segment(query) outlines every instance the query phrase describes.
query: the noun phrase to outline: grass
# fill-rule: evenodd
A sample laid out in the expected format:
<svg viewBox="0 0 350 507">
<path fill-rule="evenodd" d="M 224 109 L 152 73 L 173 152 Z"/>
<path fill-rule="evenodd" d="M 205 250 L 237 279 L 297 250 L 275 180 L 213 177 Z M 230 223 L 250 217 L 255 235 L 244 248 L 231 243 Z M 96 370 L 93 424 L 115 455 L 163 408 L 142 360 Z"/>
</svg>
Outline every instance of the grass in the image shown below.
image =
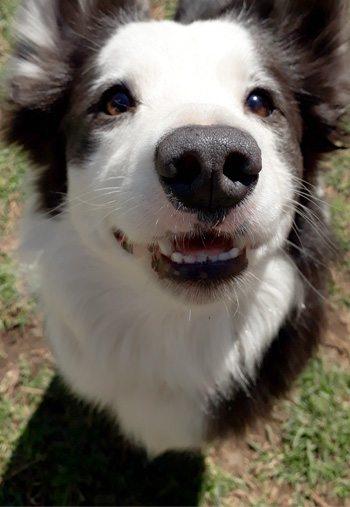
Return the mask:
<svg viewBox="0 0 350 507">
<path fill-rule="evenodd" d="M 18 275 L 18 267 L 15 261 L 5 254 L 0 252 L 0 332 L 11 329 L 18 328 L 23 332 L 24 326 L 32 319 L 33 311 L 35 306 L 33 300 L 23 293 L 23 287 L 21 287 L 21 281 Z"/>
<path fill-rule="evenodd" d="M 0 265 L 0 332 L 18 327 L 22 329 L 32 318 L 34 305 L 33 301 L 24 294 L 23 285 L 18 274 L 18 267 L 14 259 L 8 255 L 8 245 L 13 239 L 19 213 L 19 204 L 23 201 L 25 194 L 24 178 L 28 168 L 28 164 L 24 156 L 15 148 L 5 148 L 0 145 Z M 3 65 L 6 59 L 6 55 L 9 50 L 12 37 L 11 25 L 16 6 L 16 0 L 7 0 L 0 3 L 0 74 L 3 69 Z"/>
<path fill-rule="evenodd" d="M 13 216 L 11 216 L 18 203 L 22 201 L 24 196 L 24 177 L 28 167 L 28 163 L 26 161 L 24 156 L 20 154 L 18 149 L 1 148 L 0 151 L 0 165 L 1 169 L 0 178 L 0 238 L 3 239 L 11 233 L 14 223 Z"/>
<path fill-rule="evenodd" d="M 330 201 L 331 207 L 331 213 L 333 228 L 342 256 L 342 264 L 346 269 L 350 269 L 350 225 L 349 221 L 350 213 L 350 163 L 349 150 L 338 152 L 333 158 L 331 166 L 328 166 L 328 171 L 326 174 L 326 184 L 332 189 Z"/>
<path fill-rule="evenodd" d="M 244 479 L 233 475 L 225 471 L 222 466 L 218 465 L 213 459 L 207 458 L 207 468 L 206 472 L 204 493 L 202 499 L 202 503 L 213 506 L 220 506 L 230 495 L 233 491 L 242 490 L 247 493 L 248 487 Z"/>
<path fill-rule="evenodd" d="M 302 500 L 312 499 L 312 492 L 317 491 L 319 495 L 327 495 L 333 502 L 338 498 L 348 499 L 350 495 L 350 418 L 350 372 L 325 362 L 318 357 L 302 375 L 292 401 L 285 403 L 284 408 L 287 419 L 282 428 L 279 446 L 270 445 L 266 451 L 257 446 L 257 458 L 251 470 L 257 471 L 260 461 L 266 465 L 255 474 L 259 481 L 271 480 L 276 481 L 281 480 L 293 486 L 296 505 Z"/>
<path fill-rule="evenodd" d="M 332 159 L 332 163 L 328 165 L 326 176 L 326 183 L 330 191 L 331 214 L 333 229 L 339 250 L 338 272 L 333 276 L 333 280 L 330 289 L 331 299 L 337 309 L 350 309 L 350 224 L 349 220 L 350 214 L 350 161 L 349 150 L 338 152 Z"/>
<path fill-rule="evenodd" d="M 280 423 L 265 423 L 263 435 L 248 434 L 244 453 L 249 463 L 241 474 L 230 473 L 230 467 L 211 449 L 206 456 L 198 454 L 166 454 L 151 462 L 142 451 L 133 448 L 121 438 L 116 427 L 107 414 L 99 412 L 73 398 L 52 370 L 44 361 L 32 363 L 24 353 L 22 358 L 8 368 L 0 382 L 0 505 L 214 505 L 279 505 L 287 498 L 290 505 L 345 505 L 350 496 L 350 375 L 347 362 L 340 361 L 338 356 L 316 358 L 301 377 L 291 399 L 279 409 Z M 34 304 L 25 294 L 16 263 L 11 257 L 9 244 L 14 236 L 18 205 L 23 200 L 24 176 L 28 163 L 16 150 L 2 148 L 0 153 L 0 367 L 8 361 L 1 345 L 1 339 L 9 343 L 12 333 L 25 334 L 34 316 Z M 335 234 L 340 250 L 340 264 L 335 270 L 330 294 L 334 312 L 350 316 L 350 225 L 350 153 L 343 150 L 327 164 L 326 179 Z M 0 67 L 4 61 L 11 39 L 10 26 L 16 2 L 12 0 L 2 0 L 0 4 Z M 153 2 L 168 15 L 174 12 L 175 1 Z"/>
<path fill-rule="evenodd" d="M 32 318 L 34 306 L 33 300 L 25 293 L 16 261 L 8 253 L 11 249 L 11 244 L 14 240 L 15 231 L 18 224 L 18 218 L 20 213 L 19 206 L 23 200 L 25 193 L 24 176 L 27 170 L 28 166 L 24 156 L 20 154 L 18 149 L 1 148 L 0 144 L 0 240 L 1 244 L 0 253 L 0 331 L 4 329 L 12 329 L 18 327 L 22 328 Z"/>
<path fill-rule="evenodd" d="M 16 7 L 17 1 L 15 0 L 6 0 L 0 3 L 0 34 L 2 41 L 12 41 L 12 22 Z"/>
<path fill-rule="evenodd" d="M 9 462 L 18 442 L 26 426 L 28 420 L 34 413 L 41 401 L 44 391 L 47 387 L 52 376 L 52 371 L 43 366 L 35 375 L 32 375 L 32 365 L 28 362 L 24 360 L 19 362 L 20 374 L 18 379 L 13 376 L 10 372 L 2 381 L 0 385 L 0 392 L 1 396 L 0 405 L 0 421 L 1 425 L 0 438 L 0 470 L 3 470 Z"/>
</svg>

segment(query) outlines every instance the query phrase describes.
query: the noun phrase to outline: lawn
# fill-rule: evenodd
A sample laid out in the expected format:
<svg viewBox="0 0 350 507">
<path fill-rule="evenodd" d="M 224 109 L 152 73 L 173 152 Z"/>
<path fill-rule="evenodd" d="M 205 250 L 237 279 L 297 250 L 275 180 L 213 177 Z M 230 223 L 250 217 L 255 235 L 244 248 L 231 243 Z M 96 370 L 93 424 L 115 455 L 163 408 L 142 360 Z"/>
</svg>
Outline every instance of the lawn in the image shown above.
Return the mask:
<svg viewBox="0 0 350 507">
<path fill-rule="evenodd" d="M 328 505 L 350 505 L 350 169 L 350 152 L 342 151 L 325 164 L 326 187 L 335 234 L 340 251 L 339 263 L 332 270 L 333 276 L 328 307 L 329 323 L 324 345 L 305 371 L 288 399 L 275 409 L 270 420 L 262 423 L 239 441 L 226 441 L 207 450 L 205 454 L 166 454 L 152 461 L 148 460 L 144 453 L 123 440 L 107 414 L 101 413 L 73 398 L 54 372 L 50 355 L 44 343 L 40 313 L 24 282 L 14 255 L 17 243 L 18 222 L 24 197 L 26 161 L 17 149 L 0 148 L 0 505 L 228 505 L 303 505 L 324 507 Z M 11 27 L 16 1 L 0 0 L 0 73 L 11 47 Z M 170 16 L 174 9 L 174 1 L 153 1 L 155 16 Z"/>
</svg>

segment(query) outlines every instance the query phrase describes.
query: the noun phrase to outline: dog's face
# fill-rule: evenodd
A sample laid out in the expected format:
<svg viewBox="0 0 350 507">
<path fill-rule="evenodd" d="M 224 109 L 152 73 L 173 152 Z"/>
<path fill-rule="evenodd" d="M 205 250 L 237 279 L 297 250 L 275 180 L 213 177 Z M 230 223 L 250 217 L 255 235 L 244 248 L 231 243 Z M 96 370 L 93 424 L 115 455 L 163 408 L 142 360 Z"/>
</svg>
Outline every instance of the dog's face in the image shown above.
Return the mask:
<svg viewBox="0 0 350 507">
<path fill-rule="evenodd" d="M 257 264 L 283 246 L 291 228 L 294 212 L 294 201 L 302 166 L 300 147 L 302 122 L 288 87 L 275 79 L 255 41 L 246 29 L 231 21 L 207 21 L 184 26 L 169 22 L 133 23 L 117 29 L 104 46 L 88 63 L 95 71 L 82 86 L 82 77 L 72 95 L 72 109 L 68 116 L 74 133 L 68 140 L 68 212 L 84 242 L 100 257 L 118 266 L 129 266 L 136 278 L 144 275 L 180 298 L 190 297 L 193 302 L 213 299 L 225 288 L 234 288 L 253 272 Z"/>
<path fill-rule="evenodd" d="M 40 170 L 37 187 L 45 203 L 44 211 L 66 213 L 88 249 L 104 262 L 114 265 L 117 272 L 128 273 L 130 283 L 150 282 L 158 293 L 160 289 L 176 301 L 199 303 L 214 301 L 219 297 L 248 292 L 249 280 L 256 282 L 264 268 L 264 262 L 287 245 L 299 200 L 302 179 L 315 184 L 315 162 L 320 153 L 331 146 L 328 137 L 337 130 L 341 102 L 337 96 L 345 45 L 340 24 L 346 3 L 323 0 L 321 8 L 313 2 L 307 9 L 302 1 L 292 8 L 290 2 L 227 1 L 233 12 L 227 18 L 211 21 L 200 21 L 186 26 L 172 22 L 128 22 L 122 8 L 129 2 L 109 0 L 59 1 L 28 0 L 12 80 L 12 99 L 15 111 L 10 122 L 9 137 L 21 142 L 31 153 Z M 99 27 L 96 33 L 90 27 L 97 20 Z M 330 84 L 331 71 L 337 78 Z"/>
</svg>

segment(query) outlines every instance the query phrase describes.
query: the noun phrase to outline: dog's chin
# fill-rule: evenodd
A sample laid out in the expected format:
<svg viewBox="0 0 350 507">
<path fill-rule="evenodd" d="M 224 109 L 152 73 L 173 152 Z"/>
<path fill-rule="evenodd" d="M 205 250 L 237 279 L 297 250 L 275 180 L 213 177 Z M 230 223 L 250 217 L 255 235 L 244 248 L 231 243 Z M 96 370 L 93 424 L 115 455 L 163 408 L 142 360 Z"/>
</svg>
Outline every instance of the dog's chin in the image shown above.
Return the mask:
<svg viewBox="0 0 350 507">
<path fill-rule="evenodd" d="M 123 231 L 118 230 L 113 233 L 119 244 L 129 255 L 146 259 L 158 281 L 165 290 L 183 301 L 200 304 L 212 302 L 224 297 L 248 267 L 247 247 L 241 240 L 239 246 L 233 236 L 216 232 L 177 234 L 167 233 L 165 237 L 155 239 L 147 245 L 141 245 L 131 242 Z"/>
</svg>

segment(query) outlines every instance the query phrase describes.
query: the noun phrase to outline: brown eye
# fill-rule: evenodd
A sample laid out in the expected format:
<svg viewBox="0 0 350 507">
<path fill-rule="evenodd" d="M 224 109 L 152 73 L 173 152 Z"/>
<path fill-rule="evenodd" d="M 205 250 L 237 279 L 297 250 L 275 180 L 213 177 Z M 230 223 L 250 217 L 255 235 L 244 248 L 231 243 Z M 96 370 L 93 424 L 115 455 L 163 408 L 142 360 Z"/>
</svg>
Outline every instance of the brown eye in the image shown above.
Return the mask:
<svg viewBox="0 0 350 507">
<path fill-rule="evenodd" d="M 251 93 L 248 97 L 246 103 L 249 109 L 255 114 L 261 117 L 265 118 L 271 115 L 274 110 L 274 106 L 271 99 L 267 96 L 258 90 Z"/>
<path fill-rule="evenodd" d="M 106 105 L 106 113 L 112 116 L 115 116 L 127 112 L 132 106 L 132 99 L 127 93 L 123 92 L 118 92 L 112 96 L 109 100 Z"/>
</svg>

